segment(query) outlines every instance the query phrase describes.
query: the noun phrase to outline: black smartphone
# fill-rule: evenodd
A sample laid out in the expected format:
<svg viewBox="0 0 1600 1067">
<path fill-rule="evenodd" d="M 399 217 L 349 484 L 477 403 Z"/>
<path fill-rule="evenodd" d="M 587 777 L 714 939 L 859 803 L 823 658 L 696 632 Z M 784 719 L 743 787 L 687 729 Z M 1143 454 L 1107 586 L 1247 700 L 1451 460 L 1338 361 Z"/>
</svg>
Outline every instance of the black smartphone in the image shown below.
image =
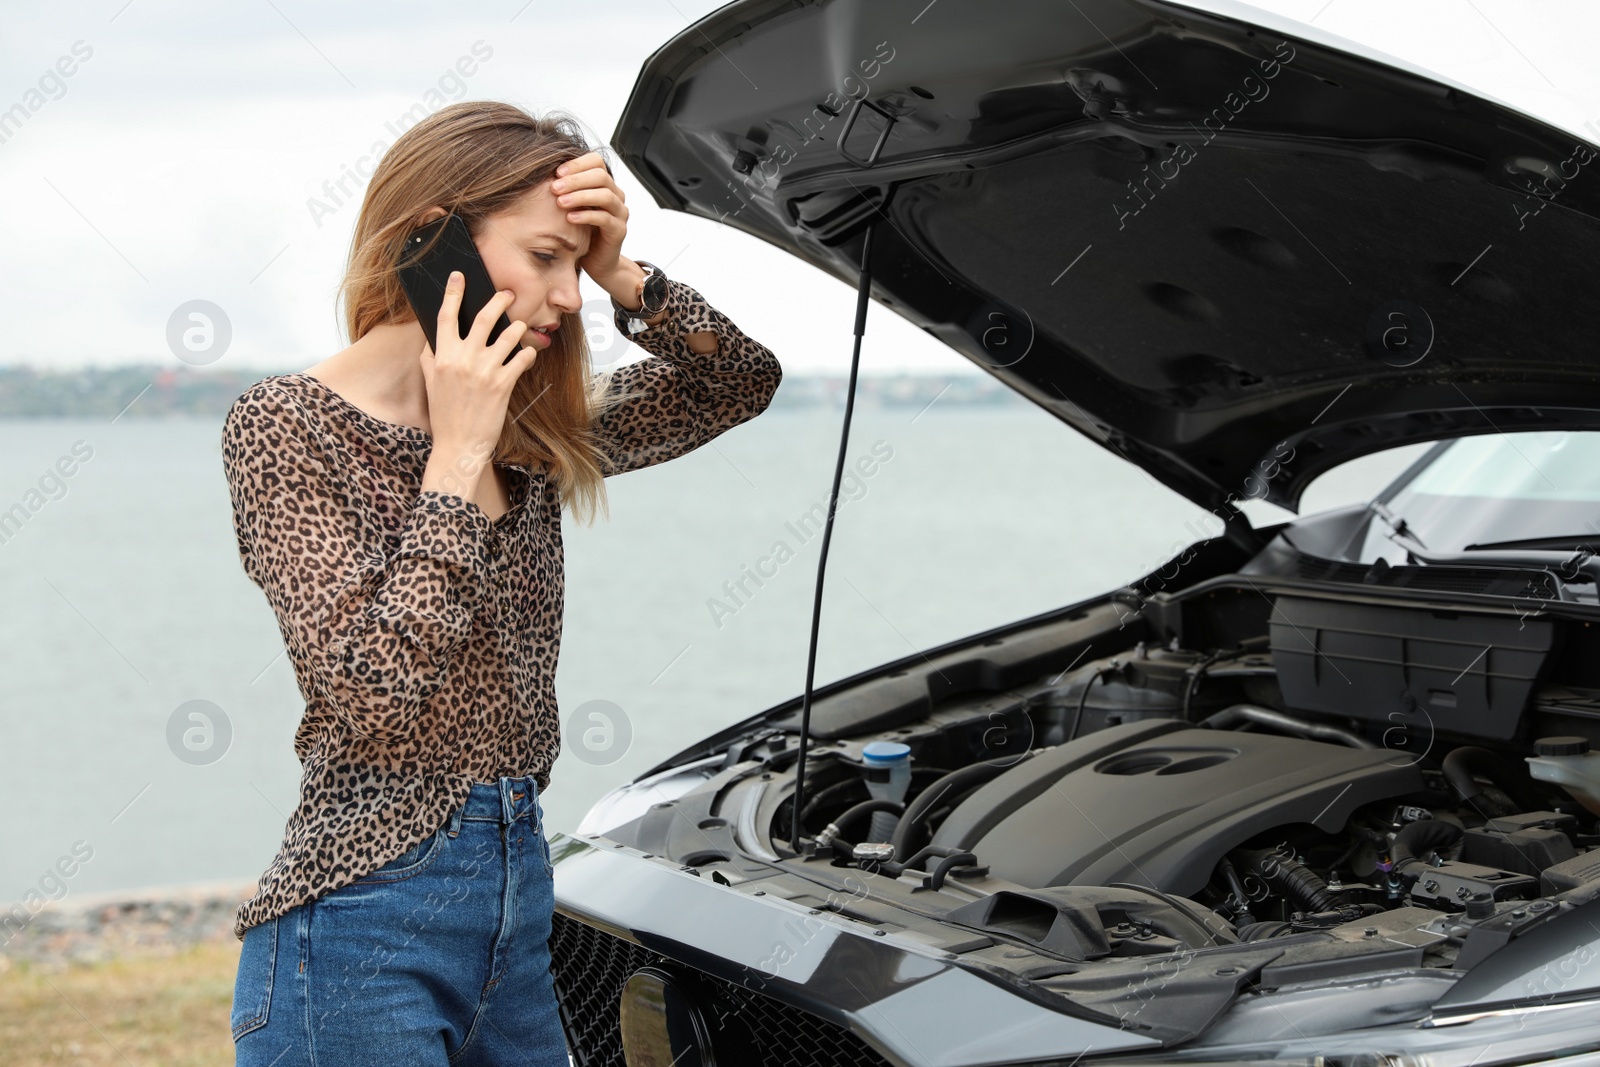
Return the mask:
<svg viewBox="0 0 1600 1067">
<path fill-rule="evenodd" d="M 458 315 L 458 338 L 466 335 L 477 315 L 497 291 L 472 239 L 466 221 L 453 213 L 413 230 L 406 238 L 396 268 L 403 288 L 432 350 L 437 353 L 437 322 L 449 276 L 452 271 L 460 270 L 466 280 Z M 491 329 L 486 344 L 491 346 L 512 323 L 503 311 Z M 426 254 L 418 255 L 442 228 L 443 232 Z M 515 356 L 514 351 L 504 358 L 503 366 Z"/>
</svg>

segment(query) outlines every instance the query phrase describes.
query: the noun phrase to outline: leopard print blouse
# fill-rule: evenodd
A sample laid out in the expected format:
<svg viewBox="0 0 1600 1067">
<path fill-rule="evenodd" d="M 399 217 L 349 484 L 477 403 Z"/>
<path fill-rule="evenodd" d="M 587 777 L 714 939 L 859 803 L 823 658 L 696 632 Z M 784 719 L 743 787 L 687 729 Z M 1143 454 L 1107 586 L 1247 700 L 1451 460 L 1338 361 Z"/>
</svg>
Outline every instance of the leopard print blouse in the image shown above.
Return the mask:
<svg viewBox="0 0 1600 1067">
<path fill-rule="evenodd" d="M 283 844 L 235 917 L 234 935 L 365 876 L 428 838 L 466 800 L 472 783 L 533 774 L 544 793 L 561 741 L 554 684 L 563 615 L 564 575 L 560 501 L 543 468 L 507 464 L 511 510 L 492 522 L 478 504 L 453 493 L 419 489 L 433 439 L 428 431 L 371 417 L 309 373 L 265 376 L 239 395 L 225 418 L 220 441 L 241 562 L 275 613 L 305 706 L 293 743 L 302 768 L 297 806 L 287 819 Z M 778 360 L 685 284 L 672 280 L 665 320 L 631 337 L 651 355 L 611 371 L 605 390 L 627 397 L 596 418 L 611 474 L 636 470 L 686 453 L 765 410 L 782 377 Z M 701 330 L 717 335 L 716 352 L 695 354 L 684 335 Z"/>
</svg>

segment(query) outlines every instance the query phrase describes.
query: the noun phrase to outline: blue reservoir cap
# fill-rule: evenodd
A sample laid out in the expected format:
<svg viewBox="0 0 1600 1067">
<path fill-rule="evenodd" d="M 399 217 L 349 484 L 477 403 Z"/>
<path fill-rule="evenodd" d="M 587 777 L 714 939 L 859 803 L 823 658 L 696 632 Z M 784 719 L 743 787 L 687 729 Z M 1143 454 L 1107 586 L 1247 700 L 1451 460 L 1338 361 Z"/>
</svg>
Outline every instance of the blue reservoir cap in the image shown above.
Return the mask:
<svg viewBox="0 0 1600 1067">
<path fill-rule="evenodd" d="M 863 746 L 863 757 L 869 762 L 888 763 L 908 758 L 910 754 L 910 748 L 906 743 L 889 741 L 875 741 Z"/>
</svg>

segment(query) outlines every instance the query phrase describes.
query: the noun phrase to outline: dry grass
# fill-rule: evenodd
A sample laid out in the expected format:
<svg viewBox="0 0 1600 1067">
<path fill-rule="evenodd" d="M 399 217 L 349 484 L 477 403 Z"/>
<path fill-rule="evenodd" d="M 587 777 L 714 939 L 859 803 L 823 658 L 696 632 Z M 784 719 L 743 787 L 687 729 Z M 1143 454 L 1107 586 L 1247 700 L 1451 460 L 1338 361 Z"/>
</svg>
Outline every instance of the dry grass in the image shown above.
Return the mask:
<svg viewBox="0 0 1600 1067">
<path fill-rule="evenodd" d="M 129 1067 L 210 1067 L 234 1063 L 229 1017 L 241 943 L 230 935 L 225 940 L 202 943 L 169 954 L 135 954 L 103 962 L 71 964 L 60 970 L 12 960 L 0 976 L 0 1063 L 7 1067 L 114 1064 Z"/>
</svg>

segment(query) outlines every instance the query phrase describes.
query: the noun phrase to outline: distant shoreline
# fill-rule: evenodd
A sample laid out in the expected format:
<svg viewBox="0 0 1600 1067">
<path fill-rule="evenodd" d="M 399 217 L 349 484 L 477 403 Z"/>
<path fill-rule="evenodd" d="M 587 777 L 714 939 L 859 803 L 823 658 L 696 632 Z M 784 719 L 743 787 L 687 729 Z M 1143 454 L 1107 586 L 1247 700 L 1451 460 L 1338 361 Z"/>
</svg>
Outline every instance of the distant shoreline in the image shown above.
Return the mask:
<svg viewBox="0 0 1600 1067">
<path fill-rule="evenodd" d="M 0 973 L 22 960 L 49 969 L 134 955 L 175 952 L 197 943 L 235 940 L 232 929 L 238 905 L 256 893 L 257 881 L 219 881 L 71 895 L 43 906 L 18 927 L 17 912 L 28 915 L 22 907 L 0 915 Z"/>
<path fill-rule="evenodd" d="M 223 417 L 234 400 L 248 386 L 269 375 L 296 371 L 203 369 L 154 363 L 65 371 L 45 370 L 31 366 L 0 366 L 0 419 L 82 417 L 149 420 L 175 416 Z M 922 409 L 936 403 L 943 407 L 980 407 L 1026 405 L 1028 401 L 988 374 L 898 374 L 859 376 L 856 399 L 864 406 Z M 788 372 L 771 404 L 772 410 L 843 406 L 847 376 Z"/>
</svg>

